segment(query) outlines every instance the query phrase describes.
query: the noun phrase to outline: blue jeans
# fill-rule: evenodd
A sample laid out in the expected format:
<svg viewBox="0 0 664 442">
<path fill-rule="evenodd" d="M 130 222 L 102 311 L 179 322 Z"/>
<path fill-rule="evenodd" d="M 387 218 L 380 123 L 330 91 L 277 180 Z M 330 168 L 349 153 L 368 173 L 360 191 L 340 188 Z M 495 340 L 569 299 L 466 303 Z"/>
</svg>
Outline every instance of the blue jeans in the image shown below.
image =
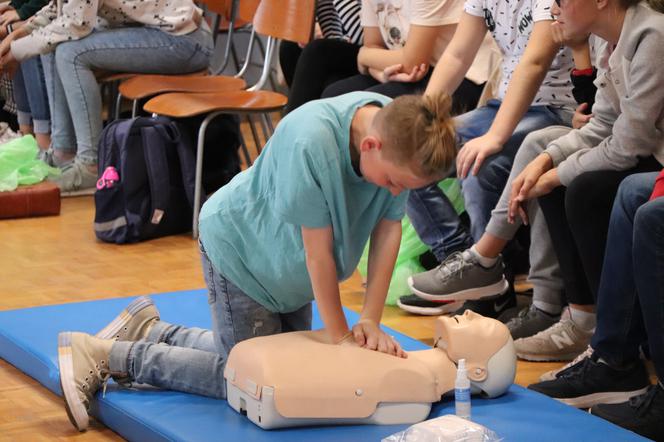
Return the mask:
<svg viewBox="0 0 664 442">
<path fill-rule="evenodd" d="M 188 35 L 173 35 L 154 28 L 134 27 L 95 31 L 80 40 L 60 43 L 52 53 L 42 56 L 52 117 L 52 148 L 76 153 L 77 161 L 90 165 L 97 164 L 97 146 L 102 127 L 100 88 L 95 77 L 95 71 L 171 74 L 183 74 L 207 68 L 212 50 L 212 39 L 207 25 L 203 25 Z"/>
<path fill-rule="evenodd" d="M 648 201 L 658 173 L 643 173 L 628 176 L 621 183 L 611 213 L 607 244 L 603 264 L 597 302 L 597 325 L 591 344 L 596 353 L 610 364 L 621 365 L 636 361 L 639 356 L 639 346 L 647 340 L 658 377 L 664 380 L 664 197 Z"/>
<path fill-rule="evenodd" d="M 42 134 L 46 134 L 50 133 L 50 117 L 48 97 L 46 89 L 43 67 L 39 55 L 23 61 L 16 72 L 13 79 L 14 98 L 17 109 L 17 117 L 19 125 L 32 126 L 35 133 Z"/>
<path fill-rule="evenodd" d="M 450 202 L 436 184 L 412 191 L 411 190 L 407 205 L 407 214 L 421 239 L 432 251 L 440 262 L 453 252 L 466 249 L 479 240 L 484 232 L 490 218 L 491 212 L 498 202 L 509 175 L 515 155 L 525 137 L 531 132 L 552 125 L 571 125 L 572 112 L 566 109 L 559 109 L 547 106 L 531 106 L 518 124 L 511 138 L 506 142 L 501 151 L 487 158 L 484 162 L 477 175 L 469 175 L 461 181 L 465 207 L 471 221 L 470 232 L 465 228 Z M 470 140 L 486 134 L 494 120 L 501 103 L 497 100 L 490 100 L 487 105 L 459 116 L 455 118 L 460 145 Z"/>
<path fill-rule="evenodd" d="M 255 301 L 215 270 L 201 246 L 202 267 L 209 292 L 209 301 L 212 317 L 212 330 L 180 326 L 158 321 L 150 330 L 145 340 L 134 342 L 114 342 L 109 359 L 109 367 L 116 379 L 126 380 L 158 387 L 222 399 L 227 398 L 223 373 L 228 355 L 235 344 L 250 338 L 292 331 L 309 330 L 311 326 L 312 308 L 310 303 L 296 311 L 284 314 L 271 312 Z"/>
</svg>

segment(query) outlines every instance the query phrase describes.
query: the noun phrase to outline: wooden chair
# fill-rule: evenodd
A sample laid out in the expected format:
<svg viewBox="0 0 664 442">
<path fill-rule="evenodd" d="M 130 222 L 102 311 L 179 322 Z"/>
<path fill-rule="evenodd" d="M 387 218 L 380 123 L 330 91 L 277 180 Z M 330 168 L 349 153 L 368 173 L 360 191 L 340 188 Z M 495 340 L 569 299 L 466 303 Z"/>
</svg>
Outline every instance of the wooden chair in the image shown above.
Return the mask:
<svg viewBox="0 0 664 442">
<path fill-rule="evenodd" d="M 211 93 L 171 93 L 163 94 L 149 100 L 143 109 L 156 115 L 175 117 L 186 117 L 207 114 L 198 131 L 196 174 L 193 222 L 193 235 L 195 239 L 198 235 L 198 219 L 202 189 L 202 164 L 205 135 L 208 124 L 217 116 L 230 113 L 242 115 L 261 114 L 264 118 L 266 113 L 281 110 L 287 104 L 287 97 L 275 92 L 261 90 L 269 75 L 272 60 L 278 39 L 307 43 L 311 38 L 313 29 L 315 10 L 315 0 L 261 0 L 253 20 L 254 33 L 267 37 L 265 59 L 261 76 L 257 83 L 246 90 Z M 267 126 L 272 131 L 270 118 L 265 118 Z"/>
</svg>

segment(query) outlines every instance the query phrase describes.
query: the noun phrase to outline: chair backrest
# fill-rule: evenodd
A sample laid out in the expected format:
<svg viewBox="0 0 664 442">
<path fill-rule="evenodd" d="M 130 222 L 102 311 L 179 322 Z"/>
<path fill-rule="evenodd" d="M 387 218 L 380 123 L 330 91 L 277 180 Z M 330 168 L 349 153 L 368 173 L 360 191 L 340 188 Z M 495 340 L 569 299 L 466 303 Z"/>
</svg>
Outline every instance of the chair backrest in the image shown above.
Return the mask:
<svg viewBox="0 0 664 442">
<path fill-rule="evenodd" d="M 292 41 L 304 44 L 310 41 L 313 31 L 316 0 L 261 0 L 252 23 L 257 33 L 273 37 L 277 39 Z"/>
<path fill-rule="evenodd" d="M 232 2 L 231 0 L 197 0 L 198 6 L 206 6 L 207 10 L 216 14 L 223 17 L 231 10 L 231 6 Z"/>
<path fill-rule="evenodd" d="M 253 20 L 256 12 L 261 0 L 240 0 L 239 2 L 236 20 L 240 23 L 251 23 Z M 233 0 L 227 1 L 226 18 L 230 20 L 232 13 L 232 6 Z"/>
</svg>

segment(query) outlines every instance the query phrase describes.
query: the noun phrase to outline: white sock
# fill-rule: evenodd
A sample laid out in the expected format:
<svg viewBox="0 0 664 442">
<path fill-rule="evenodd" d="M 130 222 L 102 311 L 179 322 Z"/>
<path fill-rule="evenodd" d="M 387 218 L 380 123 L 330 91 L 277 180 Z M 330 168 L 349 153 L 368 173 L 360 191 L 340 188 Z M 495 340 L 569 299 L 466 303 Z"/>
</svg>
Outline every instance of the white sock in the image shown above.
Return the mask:
<svg viewBox="0 0 664 442">
<path fill-rule="evenodd" d="M 588 312 L 570 307 L 569 309 L 571 318 L 572 321 L 581 328 L 587 331 L 593 330 L 596 325 L 596 314 L 593 312 Z"/>
<path fill-rule="evenodd" d="M 562 311 L 562 306 L 558 304 L 554 304 L 534 299 L 532 303 L 537 309 L 546 313 L 552 316 L 559 316 Z"/>
<path fill-rule="evenodd" d="M 465 252 L 464 253 L 468 252 L 474 256 L 480 264 L 482 267 L 489 268 L 493 266 L 497 261 L 497 257 L 495 258 L 491 258 L 482 256 L 477 250 L 475 245 L 472 246 L 472 247 Z"/>
</svg>

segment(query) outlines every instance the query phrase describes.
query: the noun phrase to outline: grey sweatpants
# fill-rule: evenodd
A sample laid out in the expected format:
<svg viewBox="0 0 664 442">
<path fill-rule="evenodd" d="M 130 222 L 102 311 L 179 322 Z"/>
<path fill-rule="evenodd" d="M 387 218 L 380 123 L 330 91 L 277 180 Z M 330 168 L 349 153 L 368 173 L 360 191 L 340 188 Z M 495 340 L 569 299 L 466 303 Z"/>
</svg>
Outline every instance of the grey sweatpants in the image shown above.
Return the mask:
<svg viewBox="0 0 664 442">
<path fill-rule="evenodd" d="M 563 293 L 564 286 L 558 262 L 543 214 L 536 199 L 527 201 L 526 209 L 530 224 L 531 243 L 529 252 L 530 266 L 529 279 L 533 285 L 533 301 L 542 306 L 547 305 L 554 309 L 559 309 L 564 300 Z M 514 224 L 508 223 L 507 219 L 509 199 L 513 181 L 531 161 L 544 151 L 550 142 L 568 133 L 572 129 L 564 126 L 552 126 L 532 132 L 525 138 L 516 155 L 508 180 L 498 203 L 492 212 L 490 220 L 486 228 L 486 232 L 505 240 L 512 240 L 522 223 L 518 216 Z"/>
</svg>

